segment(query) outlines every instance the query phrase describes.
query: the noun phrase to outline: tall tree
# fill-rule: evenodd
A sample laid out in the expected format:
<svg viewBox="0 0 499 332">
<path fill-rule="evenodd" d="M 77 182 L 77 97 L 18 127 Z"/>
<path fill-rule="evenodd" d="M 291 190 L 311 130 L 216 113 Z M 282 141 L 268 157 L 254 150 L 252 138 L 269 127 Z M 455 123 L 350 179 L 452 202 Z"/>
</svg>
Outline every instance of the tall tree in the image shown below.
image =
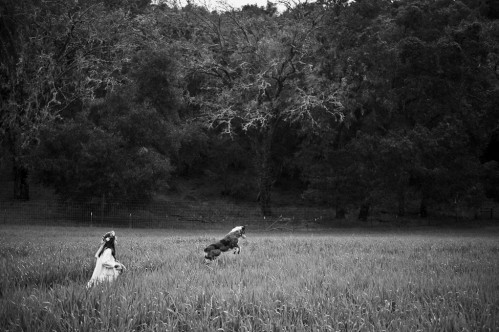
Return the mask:
<svg viewBox="0 0 499 332">
<path fill-rule="evenodd" d="M 335 84 L 321 75 L 319 66 L 313 61 L 320 44 L 317 39 L 317 31 L 322 21 L 323 13 L 320 5 L 293 9 L 280 16 L 272 16 L 272 12 L 257 13 L 248 10 L 227 12 L 223 14 L 210 14 L 204 11 L 193 11 L 192 14 L 200 26 L 197 36 L 186 46 L 190 63 L 186 64 L 191 73 L 203 74 L 203 80 L 197 94 L 192 95 L 192 102 L 200 107 L 209 125 L 228 135 L 245 135 L 251 139 L 256 158 L 256 165 L 259 181 L 258 186 L 261 211 L 264 216 L 271 215 L 272 161 L 272 152 L 277 128 L 284 122 L 299 122 L 306 123 L 312 128 L 323 124 L 327 125 L 342 119 L 342 106 L 340 102 L 340 84 Z"/>
<path fill-rule="evenodd" d="M 177 70 L 174 59 L 167 47 L 159 42 L 152 32 L 146 41 L 134 34 L 126 37 L 127 44 L 137 52 L 132 53 L 123 74 L 124 82 L 112 91 L 105 91 L 74 116 L 61 118 L 45 131 L 35 159 L 37 165 L 36 174 L 40 180 L 54 188 L 66 199 L 88 200 L 93 199 L 101 199 L 103 204 L 110 201 L 123 201 L 144 202 L 150 200 L 156 191 L 166 188 L 173 168 L 171 161 L 176 159 L 182 139 L 186 131 L 178 127 L 180 102 L 178 91 Z M 132 20 L 129 24 L 134 27 L 133 31 L 139 31 L 149 24 L 147 13 Z M 58 142 L 64 139 L 64 143 Z"/>
<path fill-rule="evenodd" d="M 121 81 L 120 74 L 123 63 L 127 61 L 126 57 L 128 45 L 120 37 L 126 34 L 127 14 L 120 10 L 106 11 L 102 2 L 92 0 L 75 2 L 59 1 L 18 1 L 8 0 L 1 3 L 0 34 L 2 48 L 0 50 L 0 75 L 2 79 L 0 109 L 0 138 L 2 145 L 12 157 L 15 198 L 24 199 L 29 198 L 27 157 L 30 153 L 32 147 L 38 143 L 40 129 L 49 125 L 62 116 L 64 112 L 80 109 L 85 102 L 94 98 L 98 90 L 109 91 Z"/>
<path fill-rule="evenodd" d="M 489 102 L 495 98 L 493 76 L 497 41 L 492 37 L 490 25 L 477 18 L 477 13 L 459 1 L 405 1 L 395 2 L 381 1 L 357 1 L 345 6 L 333 6 L 329 11 L 329 23 L 324 32 L 327 54 L 325 67 L 332 78 L 346 80 L 347 92 L 343 103 L 348 112 L 347 127 L 337 134 L 338 141 L 350 146 L 350 153 L 358 152 L 358 163 L 365 166 L 372 165 L 378 180 L 375 187 L 366 184 L 366 198 L 376 197 L 376 192 L 383 191 L 385 197 L 396 196 L 398 215 L 404 215 L 406 192 L 411 189 L 418 191 L 421 197 L 421 215 L 426 215 L 430 198 L 441 203 L 444 195 L 448 197 L 447 202 L 454 201 L 457 194 L 449 191 L 442 195 L 444 188 L 449 188 L 447 179 L 466 169 L 470 171 L 460 185 L 453 187 L 460 192 L 459 198 L 479 187 L 478 179 L 479 157 L 486 134 L 497 124 Z M 341 150 L 341 143 L 336 147 Z"/>
</svg>

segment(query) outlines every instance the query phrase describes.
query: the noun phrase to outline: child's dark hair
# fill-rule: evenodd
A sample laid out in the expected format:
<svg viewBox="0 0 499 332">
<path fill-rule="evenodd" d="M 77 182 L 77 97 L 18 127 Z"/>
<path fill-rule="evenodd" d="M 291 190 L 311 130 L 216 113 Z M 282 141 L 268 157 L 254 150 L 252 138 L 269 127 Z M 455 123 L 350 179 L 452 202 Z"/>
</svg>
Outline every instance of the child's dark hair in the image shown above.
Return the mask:
<svg viewBox="0 0 499 332">
<path fill-rule="evenodd" d="M 112 252 L 113 257 L 116 259 L 115 239 L 115 235 L 114 231 L 113 231 L 106 233 L 103 237 L 104 244 L 102 249 L 98 255 L 100 257 L 104 251 L 105 249 L 110 248 Z"/>
</svg>

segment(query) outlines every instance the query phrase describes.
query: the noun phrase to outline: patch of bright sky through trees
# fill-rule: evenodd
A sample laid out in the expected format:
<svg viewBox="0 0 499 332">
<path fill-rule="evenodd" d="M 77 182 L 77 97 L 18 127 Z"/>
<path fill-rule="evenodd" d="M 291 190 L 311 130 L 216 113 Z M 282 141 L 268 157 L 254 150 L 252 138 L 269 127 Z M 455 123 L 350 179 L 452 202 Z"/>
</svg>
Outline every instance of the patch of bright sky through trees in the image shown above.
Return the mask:
<svg viewBox="0 0 499 332">
<path fill-rule="evenodd" d="M 239 9 L 246 5 L 256 5 L 259 7 L 267 7 L 267 0 L 194 0 L 190 1 L 186 0 L 153 0 L 153 4 L 165 3 L 182 7 L 188 4 L 189 2 L 193 4 L 203 6 L 210 10 L 216 10 L 220 11 L 229 10 L 232 8 Z M 286 7 L 293 7 L 301 3 L 314 2 L 314 0 L 310 1 L 304 0 L 276 0 L 272 1 L 269 1 L 275 4 L 279 12 L 283 12 Z"/>
</svg>

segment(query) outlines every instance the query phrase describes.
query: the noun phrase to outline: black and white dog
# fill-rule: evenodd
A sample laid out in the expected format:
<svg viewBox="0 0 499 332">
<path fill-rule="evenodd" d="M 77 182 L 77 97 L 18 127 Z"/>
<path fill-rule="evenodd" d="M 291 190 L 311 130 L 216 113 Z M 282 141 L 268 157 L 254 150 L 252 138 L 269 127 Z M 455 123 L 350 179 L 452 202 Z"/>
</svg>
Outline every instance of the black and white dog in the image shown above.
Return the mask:
<svg viewBox="0 0 499 332">
<path fill-rule="evenodd" d="M 210 245 L 204 249 L 205 255 L 205 262 L 208 263 L 216 259 L 222 252 L 226 252 L 229 250 L 234 249 L 234 255 L 237 251 L 238 255 L 240 252 L 240 248 L 238 244 L 238 240 L 240 237 L 244 239 L 246 238 L 245 233 L 245 226 L 236 226 L 223 238 L 217 242 Z"/>
</svg>

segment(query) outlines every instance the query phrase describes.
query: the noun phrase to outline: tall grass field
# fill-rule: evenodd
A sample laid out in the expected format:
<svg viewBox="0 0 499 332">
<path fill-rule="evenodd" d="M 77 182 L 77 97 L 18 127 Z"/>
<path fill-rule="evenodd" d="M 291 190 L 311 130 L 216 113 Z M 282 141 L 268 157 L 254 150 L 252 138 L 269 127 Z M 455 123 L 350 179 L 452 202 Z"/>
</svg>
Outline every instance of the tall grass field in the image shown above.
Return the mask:
<svg viewBox="0 0 499 332">
<path fill-rule="evenodd" d="M 205 232 L 187 231 L 115 229 L 118 238 L 117 258 L 128 268 L 116 282 L 85 289 L 95 264 L 94 255 L 107 228 L 0 226 L 0 330 L 5 331 L 499 331 L 499 233 L 497 229 L 448 231 L 441 229 L 394 231 L 339 230 L 319 233 L 268 233 L 247 231 L 247 240 L 241 240 L 241 255 L 226 254 L 216 263 L 206 266 L 203 261 L 203 247 L 222 237 L 229 230 Z"/>
</svg>

